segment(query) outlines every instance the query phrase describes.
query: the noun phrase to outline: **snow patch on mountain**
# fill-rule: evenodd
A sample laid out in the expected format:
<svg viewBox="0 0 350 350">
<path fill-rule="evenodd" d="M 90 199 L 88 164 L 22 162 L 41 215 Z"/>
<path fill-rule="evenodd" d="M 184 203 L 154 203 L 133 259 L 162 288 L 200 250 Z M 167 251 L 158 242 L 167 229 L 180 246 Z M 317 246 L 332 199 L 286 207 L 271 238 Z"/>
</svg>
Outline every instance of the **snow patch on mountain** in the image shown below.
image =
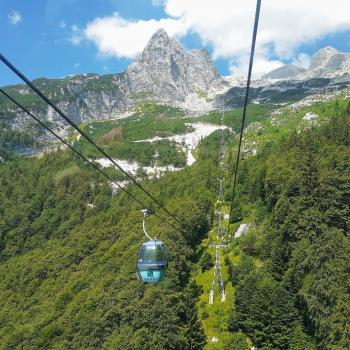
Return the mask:
<svg viewBox="0 0 350 350">
<path fill-rule="evenodd" d="M 139 170 L 141 170 L 151 177 L 159 177 L 163 174 L 167 172 L 178 171 L 183 168 L 176 167 L 172 165 L 164 166 L 140 166 L 139 162 L 134 161 L 124 160 L 115 158 L 114 161 L 116 163 L 121 167 L 128 173 L 133 176 L 136 176 Z M 106 158 L 101 158 L 93 161 L 97 162 L 103 168 L 114 166 L 110 160 Z"/>
<path fill-rule="evenodd" d="M 215 124 L 205 123 L 200 122 L 198 123 L 186 123 L 186 126 L 192 127 L 195 130 L 188 133 L 176 135 L 167 137 L 155 137 L 143 140 L 139 140 L 134 142 L 151 142 L 149 143 L 156 142 L 162 140 L 166 140 L 173 141 L 177 143 L 186 151 L 187 155 L 187 164 L 188 166 L 192 165 L 195 161 L 195 159 L 192 152 L 197 146 L 201 140 L 208 136 L 215 131 L 223 129 L 228 129 L 228 126 L 220 126 Z"/>
</svg>

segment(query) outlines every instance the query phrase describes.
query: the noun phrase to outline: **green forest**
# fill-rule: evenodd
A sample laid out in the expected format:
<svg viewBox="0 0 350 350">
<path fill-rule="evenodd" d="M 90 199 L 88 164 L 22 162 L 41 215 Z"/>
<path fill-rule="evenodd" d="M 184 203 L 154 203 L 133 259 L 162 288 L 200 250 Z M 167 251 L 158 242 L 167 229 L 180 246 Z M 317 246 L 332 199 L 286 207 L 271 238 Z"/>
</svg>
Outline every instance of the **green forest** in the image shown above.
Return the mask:
<svg viewBox="0 0 350 350">
<path fill-rule="evenodd" d="M 241 331 L 252 339 L 259 349 L 346 349 L 350 347 L 350 334 L 348 324 L 350 317 L 349 283 L 350 251 L 349 233 L 350 203 L 350 125 L 349 114 L 333 118 L 323 126 L 299 134 L 295 133 L 278 144 L 275 149 L 244 162 L 239 181 L 239 192 L 235 214 L 237 220 L 249 216 L 254 229 L 234 243 L 234 248 L 240 255 L 239 263 L 229 266 L 232 282 L 235 286 L 235 307 L 231 314 L 230 330 Z"/>
<path fill-rule="evenodd" d="M 223 255 L 229 293 L 222 312 L 200 301 L 206 299 L 205 276 L 212 276 L 213 258 L 205 247 L 216 224 L 214 209 L 217 198 L 218 157 L 219 131 L 202 140 L 197 148 L 195 164 L 178 172 L 168 173 L 156 180 L 143 179 L 143 185 L 187 226 L 185 233 L 175 230 L 153 215 L 149 217 L 148 230 L 165 242 L 169 252 L 169 266 L 166 278 L 159 285 L 146 285 L 138 282 L 135 269 L 137 249 L 144 240 L 141 207 L 124 193 L 113 195 L 109 183 L 69 151 L 58 151 L 38 158 L 22 157 L 7 152 L 0 162 L 0 349 L 57 349 L 183 350 L 204 349 L 247 350 L 254 346 L 259 350 L 348 350 L 350 346 L 350 228 L 350 110 L 348 102 L 312 106 L 317 112 L 328 116 L 323 123 L 301 131 L 290 124 L 280 132 L 268 129 L 260 137 L 265 141 L 257 156 L 243 156 L 240 165 L 237 194 L 233 202 L 233 214 L 228 233 L 228 246 Z M 153 137 L 156 124 L 162 135 L 187 132 L 184 124 L 173 118 L 178 112 L 170 109 L 161 111 L 154 110 L 143 120 L 137 115 L 123 122 L 123 133 L 111 133 L 112 140 L 103 138 L 111 128 L 96 127 L 93 136 L 112 150 L 121 139 L 126 144 L 137 138 L 138 123 L 145 123 L 142 131 Z M 231 187 L 238 139 L 226 134 L 225 203 L 231 202 Z M 271 106 L 255 106 L 248 122 L 264 121 Z M 211 344 L 207 335 L 209 318 L 211 329 L 226 334 L 217 344 Z M 233 233 L 240 223 L 249 223 L 249 232 L 239 238 L 233 238 Z M 129 184 L 128 189 L 151 207 L 157 209 L 139 189 Z M 146 164 L 154 150 L 138 153 L 135 147 L 135 158 Z M 183 155 L 175 150 L 162 158 L 175 157 L 180 165 L 184 165 Z M 225 124 L 238 120 L 241 110 L 229 112 Z M 200 120 L 218 122 L 220 114 L 205 115 Z M 88 145 L 78 142 L 81 151 L 94 156 Z M 163 152 L 169 152 L 174 145 L 166 145 Z M 164 212 L 156 210 L 163 218 L 169 220 Z M 32 142 L 23 136 L 22 142 Z M 121 148 L 126 154 L 131 149 Z"/>
</svg>

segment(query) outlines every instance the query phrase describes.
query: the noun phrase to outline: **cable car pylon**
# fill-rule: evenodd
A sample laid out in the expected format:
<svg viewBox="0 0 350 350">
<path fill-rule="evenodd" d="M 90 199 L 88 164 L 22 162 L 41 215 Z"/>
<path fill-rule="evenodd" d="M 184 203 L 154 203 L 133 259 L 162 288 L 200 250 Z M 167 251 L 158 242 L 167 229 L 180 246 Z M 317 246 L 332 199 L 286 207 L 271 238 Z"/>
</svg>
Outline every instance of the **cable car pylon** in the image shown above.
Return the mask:
<svg viewBox="0 0 350 350">
<path fill-rule="evenodd" d="M 212 244 L 208 247 L 213 248 L 215 248 L 215 253 L 216 259 L 214 269 L 214 274 L 212 286 L 209 293 L 209 305 L 213 304 L 216 286 L 218 286 L 219 292 L 221 295 L 221 302 L 225 302 L 226 300 L 226 294 L 223 281 L 221 266 L 220 257 L 220 252 L 219 254 L 220 249 L 225 248 L 226 248 L 226 245 L 220 244 Z"/>
<path fill-rule="evenodd" d="M 226 231 L 224 227 L 223 226 L 224 212 L 222 211 L 215 211 L 216 216 L 217 214 L 218 220 L 217 238 L 223 240 L 225 231 Z"/>
<path fill-rule="evenodd" d="M 212 286 L 209 292 L 209 305 L 214 304 L 214 299 L 216 287 L 218 287 L 221 298 L 221 302 L 226 302 L 226 294 L 223 280 L 222 273 L 220 258 L 220 249 L 226 248 L 226 244 L 210 244 L 208 248 L 215 248 L 215 259 L 214 272 Z M 219 184 L 218 187 L 218 210 L 214 211 L 218 218 L 217 239 L 223 241 L 224 237 L 225 229 L 223 226 L 224 213 L 224 193 L 223 186 L 224 178 L 221 174 L 217 179 Z M 219 170 L 222 175 L 223 158 L 224 134 L 223 126 L 224 118 L 224 110 L 222 110 L 221 123 L 221 133 L 219 143 L 219 150 L 218 154 Z"/>
<path fill-rule="evenodd" d="M 219 202 L 222 203 L 224 202 L 224 197 L 223 184 L 224 178 L 222 177 L 218 177 L 217 179 L 219 182 L 218 199 Z"/>
</svg>

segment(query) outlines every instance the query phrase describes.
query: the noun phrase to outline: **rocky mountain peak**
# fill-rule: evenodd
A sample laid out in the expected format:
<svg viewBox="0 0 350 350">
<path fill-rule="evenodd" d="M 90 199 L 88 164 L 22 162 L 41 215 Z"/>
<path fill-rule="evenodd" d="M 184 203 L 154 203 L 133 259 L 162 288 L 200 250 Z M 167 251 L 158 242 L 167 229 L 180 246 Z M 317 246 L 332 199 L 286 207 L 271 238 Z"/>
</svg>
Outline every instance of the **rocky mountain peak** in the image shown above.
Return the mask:
<svg viewBox="0 0 350 350">
<path fill-rule="evenodd" d="M 320 49 L 312 58 L 309 69 L 312 70 L 314 69 L 327 67 L 327 66 L 332 59 L 336 56 L 340 58 L 346 55 L 342 52 L 330 46 L 327 46 L 327 47 Z M 334 66 L 329 68 L 339 68 Z"/>
<path fill-rule="evenodd" d="M 151 53 L 158 53 L 159 55 L 159 51 L 183 51 L 183 49 L 181 45 L 176 39 L 172 38 L 169 37 L 167 33 L 164 29 L 158 29 L 152 36 L 148 42 L 143 52 L 142 56 L 144 56 Z"/>
<path fill-rule="evenodd" d="M 341 51 L 331 46 L 325 46 L 327 47 L 321 48 L 318 52 L 317 51 L 315 55 L 321 54 L 324 55 L 331 55 L 339 53 L 343 53 Z"/>
<path fill-rule="evenodd" d="M 169 37 L 164 29 L 159 29 L 153 34 L 142 53 L 128 68 L 126 73 L 130 89 L 134 95 L 141 93 L 150 97 L 165 101 L 180 101 L 185 99 L 188 94 L 201 90 L 207 91 L 211 86 L 221 82 L 221 78 L 216 69 L 207 51 L 205 50 L 198 50 L 186 51 L 177 39 Z"/>
<path fill-rule="evenodd" d="M 165 38 L 169 39 L 169 37 L 166 31 L 162 28 L 161 28 L 157 30 L 152 36 L 150 40 L 151 41 L 156 39 L 157 38 Z"/>
</svg>

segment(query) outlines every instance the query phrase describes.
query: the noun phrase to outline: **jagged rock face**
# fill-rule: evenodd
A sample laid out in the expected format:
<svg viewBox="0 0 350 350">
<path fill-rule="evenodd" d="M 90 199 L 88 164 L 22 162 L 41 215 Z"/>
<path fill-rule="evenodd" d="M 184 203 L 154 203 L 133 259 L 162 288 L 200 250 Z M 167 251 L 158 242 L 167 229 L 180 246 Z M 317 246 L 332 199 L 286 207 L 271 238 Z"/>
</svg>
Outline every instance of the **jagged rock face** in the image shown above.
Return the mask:
<svg viewBox="0 0 350 350">
<path fill-rule="evenodd" d="M 288 64 L 274 70 L 263 76 L 263 79 L 290 79 L 295 77 L 299 74 L 303 73 L 306 69 L 299 67 L 292 64 Z"/>
<path fill-rule="evenodd" d="M 206 50 L 195 50 L 186 52 L 182 46 L 176 39 L 169 38 L 165 30 L 159 29 L 152 37 L 140 57 L 135 60 L 128 68 L 126 73 L 131 91 L 135 94 L 145 94 L 165 101 L 184 100 L 188 94 L 197 90 L 207 90 L 215 84 L 220 84 L 221 78 L 208 54 Z"/>
<path fill-rule="evenodd" d="M 221 86 L 223 82 L 222 78 L 217 71 L 208 52 L 205 50 L 193 50 L 186 53 L 187 63 L 187 78 L 189 86 L 191 92 L 195 92 L 199 89 L 206 91 L 210 88 Z"/>
<path fill-rule="evenodd" d="M 61 79 L 38 79 L 33 81 L 35 85 L 72 119 L 76 122 L 84 122 L 92 120 L 97 120 L 112 116 L 116 113 L 124 110 L 131 104 L 132 100 L 125 74 L 118 74 L 102 76 L 94 74 L 77 75 Z M 31 100 L 28 106 L 37 116 L 50 121 L 54 121 L 58 118 L 57 114 L 48 106 L 30 89 L 21 84 L 4 88 L 13 96 L 26 104 L 26 100 Z M 0 111 L 9 102 L 3 98 L 0 101 Z"/>
<path fill-rule="evenodd" d="M 107 117 L 112 117 L 119 112 L 127 109 L 132 102 L 131 94 L 129 90 L 128 83 L 125 74 L 116 74 L 112 75 L 102 76 L 94 75 L 87 78 L 84 76 L 76 76 L 69 79 L 59 98 L 56 97 L 58 106 L 67 113 L 70 118 L 77 122 L 82 122 L 105 119 Z M 51 109 L 48 107 L 47 116 L 49 118 Z M 58 118 L 55 112 L 51 118 Z"/>
<path fill-rule="evenodd" d="M 163 99 L 183 98 L 188 93 L 188 89 L 187 85 L 183 83 L 183 78 L 186 74 L 185 59 L 185 52 L 182 46 L 175 40 L 169 38 L 165 31 L 159 29 L 152 37 L 140 57 L 135 60 L 128 68 L 126 72 L 127 77 L 131 91 L 135 94 L 141 93 L 153 97 L 157 96 Z"/>
</svg>

